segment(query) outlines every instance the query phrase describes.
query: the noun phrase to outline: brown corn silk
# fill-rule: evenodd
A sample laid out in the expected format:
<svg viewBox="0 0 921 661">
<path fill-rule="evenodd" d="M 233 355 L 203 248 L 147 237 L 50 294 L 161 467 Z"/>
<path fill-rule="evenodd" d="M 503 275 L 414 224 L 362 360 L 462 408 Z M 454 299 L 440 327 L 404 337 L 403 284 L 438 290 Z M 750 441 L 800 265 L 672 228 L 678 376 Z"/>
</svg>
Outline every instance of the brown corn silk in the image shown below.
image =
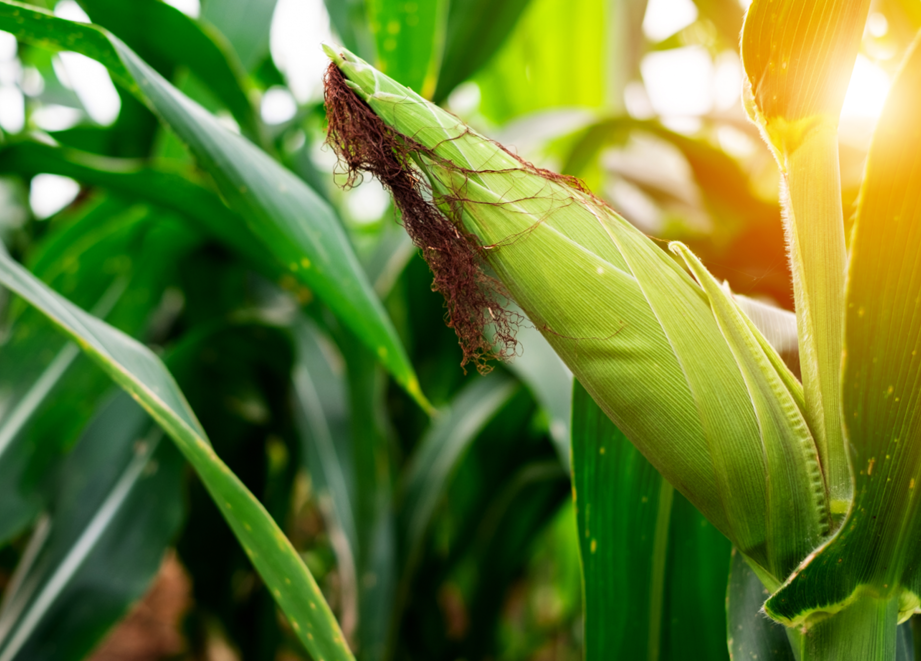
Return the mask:
<svg viewBox="0 0 921 661">
<path fill-rule="evenodd" d="M 433 152 L 388 127 L 348 86 L 342 72 L 332 63 L 326 73 L 324 94 L 328 123 L 327 143 L 334 149 L 348 176 L 345 186 L 350 188 L 360 182 L 364 172 L 372 174 L 389 190 L 401 215 L 403 225 L 416 246 L 420 249 L 433 274 L 432 290 L 441 293 L 446 302 L 446 322 L 456 333 L 463 352 L 462 367 L 471 361 L 482 372 L 489 371 L 488 360 L 492 358 L 504 359 L 516 353 L 515 333 L 519 320 L 518 315 L 503 308 L 500 301 L 506 297 L 502 285 L 484 272 L 484 249 L 474 237 L 465 231 L 459 221 L 460 213 L 453 200 L 435 198 L 427 181 L 412 164 L 412 153 L 420 153 L 437 160 Z M 484 331 L 490 324 L 494 330 L 493 342 L 489 341 Z"/>
<path fill-rule="evenodd" d="M 510 358 L 516 354 L 515 333 L 523 317 L 500 304 L 509 298 L 503 285 L 484 271 L 487 250 L 500 245 L 483 246 L 476 237 L 465 230 L 461 221 L 463 203 L 485 203 L 464 198 L 460 191 L 435 196 L 427 180 L 413 164 L 413 155 L 418 154 L 446 169 L 467 176 L 473 172 L 439 156 L 432 150 L 386 125 L 348 85 L 344 76 L 335 63 L 331 63 L 325 77 L 325 101 L 328 123 L 327 143 L 334 149 L 348 177 L 345 186 L 350 187 L 360 183 L 363 172 L 371 173 L 389 190 L 402 217 L 402 224 L 428 264 L 434 276 L 432 289 L 442 294 L 446 302 L 446 321 L 455 331 L 464 354 L 461 366 L 473 362 L 481 373 L 489 371 L 488 360 Z M 590 192 L 579 179 L 534 166 L 495 142 L 496 147 L 513 157 L 520 166 L 514 170 L 537 175 L 549 181 L 570 187 L 590 197 L 596 204 L 606 205 Z M 486 339 L 486 326 L 493 327 L 492 343 Z M 513 235 L 506 240 L 512 242 L 522 237 Z M 555 332 L 549 328 L 541 328 L 546 332 Z"/>
</svg>

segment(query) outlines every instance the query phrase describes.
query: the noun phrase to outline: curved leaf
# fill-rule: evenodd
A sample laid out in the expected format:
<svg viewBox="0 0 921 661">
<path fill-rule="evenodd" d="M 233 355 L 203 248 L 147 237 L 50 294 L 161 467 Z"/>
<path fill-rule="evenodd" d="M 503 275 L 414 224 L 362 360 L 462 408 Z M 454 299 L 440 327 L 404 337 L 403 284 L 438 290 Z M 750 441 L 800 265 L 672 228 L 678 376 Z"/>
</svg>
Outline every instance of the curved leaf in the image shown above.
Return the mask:
<svg viewBox="0 0 921 661">
<path fill-rule="evenodd" d="M 102 186 L 116 193 L 122 193 L 194 219 L 200 226 L 257 265 L 268 275 L 277 277 L 284 271 L 256 238 L 239 215 L 227 207 L 216 194 L 179 173 L 152 168 L 136 160 L 108 158 L 70 148 L 55 147 L 38 142 L 19 142 L 0 148 L 0 172 L 18 173 L 22 175 L 49 173 L 70 177 L 90 185 Z"/>
<path fill-rule="evenodd" d="M 334 210 L 302 181 L 243 138 L 227 130 L 215 118 L 186 97 L 141 60 L 117 38 L 94 26 L 74 23 L 24 5 L 0 2 L 0 29 L 10 31 L 19 38 L 55 48 L 73 49 L 106 65 L 113 77 L 149 104 L 189 147 L 202 166 L 212 175 L 228 204 L 246 219 L 250 230 L 292 276 L 307 286 L 372 350 L 398 381 L 423 407 L 429 408 L 405 352 L 381 304 L 364 275 Z"/>
<path fill-rule="evenodd" d="M 80 358 L 77 347 L 65 341 L 40 313 L 16 301 L 10 311 L 12 327 L 0 350 L 0 436 L 0 541 L 8 538 L 35 516 L 47 497 L 47 481 L 51 471 L 85 425 L 108 378 Z M 175 262 L 162 259 L 166 245 L 176 260 L 197 240 L 141 205 L 129 206 L 118 200 L 90 204 L 58 229 L 50 232 L 30 251 L 36 273 L 132 336 L 144 332 L 152 309 L 157 305 Z"/>
<path fill-rule="evenodd" d="M 797 318 L 807 421 L 815 437 L 828 486 L 833 514 L 842 515 L 853 494 L 840 410 L 840 373 L 843 342 L 844 280 L 847 265 L 839 165 L 837 127 L 845 92 L 856 60 L 871 0 L 754 0 L 746 17 L 742 40 L 742 56 L 746 77 L 746 109 L 773 151 L 783 176 L 784 221 L 788 239 Z"/>
<path fill-rule="evenodd" d="M 0 256 L 0 282 L 38 308 L 69 336 L 120 386 L 139 402 L 172 439 L 196 471 L 302 642 L 314 656 L 331 660 L 351 661 L 352 657 L 336 622 L 317 585 L 301 559 L 266 510 L 216 455 L 183 395 L 162 363 L 149 349 L 73 305 L 36 280 L 31 274 L 6 256 Z"/>
</svg>

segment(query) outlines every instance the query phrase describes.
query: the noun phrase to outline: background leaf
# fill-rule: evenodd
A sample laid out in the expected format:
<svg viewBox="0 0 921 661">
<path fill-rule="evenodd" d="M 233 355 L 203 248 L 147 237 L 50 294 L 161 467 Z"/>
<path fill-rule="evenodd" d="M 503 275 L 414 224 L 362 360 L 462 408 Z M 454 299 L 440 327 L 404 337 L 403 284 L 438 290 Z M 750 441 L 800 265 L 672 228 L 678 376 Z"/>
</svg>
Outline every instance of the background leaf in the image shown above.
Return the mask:
<svg viewBox="0 0 921 661">
<path fill-rule="evenodd" d="M 337 624 L 312 576 L 276 524 L 261 505 L 215 454 L 183 396 L 161 362 L 146 348 L 79 309 L 57 295 L 6 256 L 0 256 L 0 282 L 40 309 L 63 331 L 78 341 L 82 349 L 102 367 L 114 381 L 136 398 L 173 439 L 207 486 L 213 498 L 295 629 L 304 645 L 315 654 L 334 659 L 352 659 Z"/>
<path fill-rule="evenodd" d="M 728 659 L 723 633 L 726 614 L 722 596 L 729 562 L 729 542 L 670 486 L 597 406 L 585 389 L 576 381 L 573 392 L 573 487 L 582 564 L 585 613 L 585 659 L 590 660 L 612 658 L 681 659 L 685 658 Z"/>
<path fill-rule="evenodd" d="M 37 526 L 19 569 L 6 592 L 0 615 L 0 658 L 11 661 L 15 659 L 83 659 L 107 631 L 147 589 L 182 518 L 181 456 L 128 395 L 120 394 L 101 408 L 62 467 L 51 502 L 50 516 Z"/>
</svg>

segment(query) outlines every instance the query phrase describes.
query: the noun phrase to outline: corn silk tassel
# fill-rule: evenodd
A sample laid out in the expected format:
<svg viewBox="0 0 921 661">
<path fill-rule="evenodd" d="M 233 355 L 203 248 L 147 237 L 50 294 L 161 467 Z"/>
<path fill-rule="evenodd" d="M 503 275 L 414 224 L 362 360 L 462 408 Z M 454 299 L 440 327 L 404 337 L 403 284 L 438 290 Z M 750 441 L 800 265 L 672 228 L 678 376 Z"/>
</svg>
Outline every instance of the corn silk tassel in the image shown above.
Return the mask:
<svg viewBox="0 0 921 661">
<path fill-rule="evenodd" d="M 675 247 L 705 287 L 700 286 L 680 264 L 590 192 L 578 180 L 537 168 L 465 126 L 455 117 L 408 90 L 347 51 L 326 49 L 333 62 L 327 73 L 325 93 L 331 143 L 353 184 L 365 171 L 374 175 L 391 191 L 405 227 L 434 272 L 433 288 L 445 295 L 448 322 L 456 330 L 466 361 L 482 366 L 488 358 L 515 354 L 514 327 L 523 320 L 503 310 L 505 297 L 512 298 L 563 359 L 600 406 L 661 473 L 734 542 L 766 585 L 774 588 L 829 534 L 825 485 L 813 436 L 805 421 L 802 386 L 724 288 L 713 285 L 712 278 L 682 246 Z M 485 329 L 492 329 L 494 340 L 485 339 Z"/>
</svg>

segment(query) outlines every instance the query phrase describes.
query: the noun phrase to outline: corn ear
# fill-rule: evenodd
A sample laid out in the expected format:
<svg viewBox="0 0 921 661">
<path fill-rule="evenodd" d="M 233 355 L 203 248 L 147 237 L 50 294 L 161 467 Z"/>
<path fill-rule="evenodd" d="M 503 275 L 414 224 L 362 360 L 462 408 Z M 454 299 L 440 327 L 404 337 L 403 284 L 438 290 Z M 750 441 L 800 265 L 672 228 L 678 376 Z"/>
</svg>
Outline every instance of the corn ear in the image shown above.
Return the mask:
<svg viewBox="0 0 921 661">
<path fill-rule="evenodd" d="M 665 477 L 745 553 L 768 583 L 778 584 L 823 534 L 824 488 L 820 473 L 776 476 L 782 465 L 815 466 L 817 453 L 809 430 L 794 413 L 774 419 L 775 426 L 798 440 L 787 444 L 761 424 L 737 357 L 721 332 L 706 292 L 665 252 L 577 183 L 531 167 L 346 51 L 327 53 L 346 76 L 348 86 L 403 140 L 418 167 L 427 175 L 433 199 L 478 242 L 488 263 L 508 291 L 606 413 Z M 752 368 L 750 355 L 742 363 L 781 390 L 761 393 L 772 413 L 796 400 L 787 387 L 795 381 L 777 357 L 775 366 L 761 354 L 761 362 Z M 803 537 L 797 540 L 771 531 L 777 520 L 795 518 Z M 748 321 L 744 330 L 759 348 L 768 344 Z M 778 377 L 777 364 L 788 378 Z"/>
</svg>

